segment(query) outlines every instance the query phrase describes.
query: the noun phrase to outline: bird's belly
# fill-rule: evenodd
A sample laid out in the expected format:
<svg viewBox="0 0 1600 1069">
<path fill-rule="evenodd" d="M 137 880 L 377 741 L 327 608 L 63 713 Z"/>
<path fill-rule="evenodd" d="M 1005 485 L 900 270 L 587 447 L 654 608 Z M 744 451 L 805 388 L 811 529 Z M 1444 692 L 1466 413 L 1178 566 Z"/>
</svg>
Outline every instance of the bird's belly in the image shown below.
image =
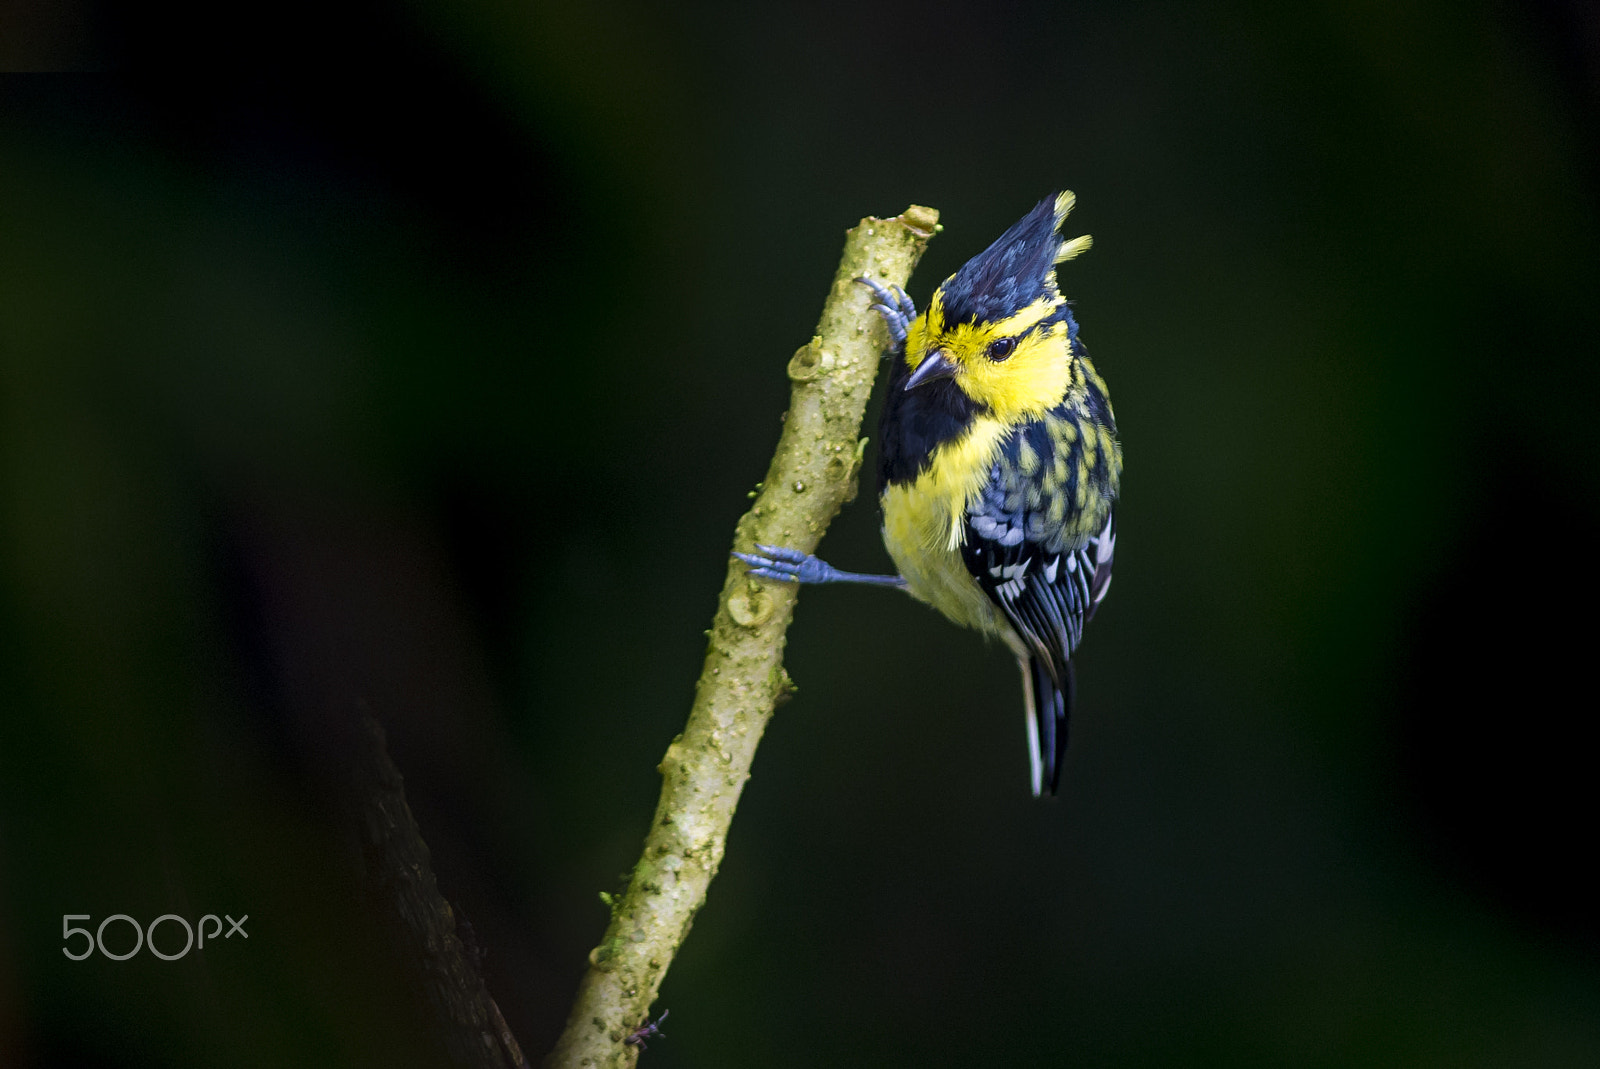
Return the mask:
<svg viewBox="0 0 1600 1069">
<path fill-rule="evenodd" d="M 952 515 L 950 504 L 936 495 L 918 492 L 916 485 L 897 484 L 887 487 L 882 496 L 884 543 L 911 595 L 937 609 L 955 624 L 1002 636 L 1010 630 L 962 560 L 959 543 L 951 545 Z"/>
</svg>

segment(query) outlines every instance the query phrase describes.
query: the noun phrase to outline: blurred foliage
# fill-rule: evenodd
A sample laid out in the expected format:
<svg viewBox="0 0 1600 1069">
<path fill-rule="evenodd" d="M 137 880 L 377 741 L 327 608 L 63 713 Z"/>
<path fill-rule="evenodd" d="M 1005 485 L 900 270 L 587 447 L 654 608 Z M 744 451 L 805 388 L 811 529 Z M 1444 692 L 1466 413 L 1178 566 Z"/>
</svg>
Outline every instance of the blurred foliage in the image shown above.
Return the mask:
<svg viewBox="0 0 1600 1069">
<path fill-rule="evenodd" d="M 817 5 L 411 4 L 291 5 L 246 32 L 199 22 L 268 62 L 177 80 L 177 12 L 74 7 L 44 35 L 71 62 L 120 74 L 0 82 L 0 954 L 0 1065 L 424 1065 L 438 1060 L 356 888 L 352 839 L 337 810 L 351 712 L 363 702 L 384 719 L 444 890 L 473 922 L 491 987 L 526 1049 L 547 1048 L 655 800 L 655 764 L 686 712 L 733 524 L 776 439 L 789 353 L 808 338 L 846 226 L 917 202 L 939 207 L 946 227 L 911 286 L 918 299 L 1042 195 L 1066 185 L 1096 246 L 1062 275 L 1116 404 L 1128 458 L 1117 586 L 1086 642 L 1064 798 L 1028 798 L 1018 685 L 1006 654 L 881 590 L 810 590 L 791 633 L 789 669 L 801 688 L 770 731 L 710 900 L 662 992 L 673 1019 L 650 1065 L 1594 1065 L 1600 1058 L 1600 887 L 1584 865 L 1597 815 L 1585 757 L 1597 537 L 1600 36 L 1579 3 Z M 61 915 L 249 913 L 251 936 L 175 962 L 62 958 Z M 886 566 L 869 493 L 829 533 L 824 556 L 863 571 Z M 769 219 L 763 247 L 730 243 L 722 219 Z"/>
</svg>

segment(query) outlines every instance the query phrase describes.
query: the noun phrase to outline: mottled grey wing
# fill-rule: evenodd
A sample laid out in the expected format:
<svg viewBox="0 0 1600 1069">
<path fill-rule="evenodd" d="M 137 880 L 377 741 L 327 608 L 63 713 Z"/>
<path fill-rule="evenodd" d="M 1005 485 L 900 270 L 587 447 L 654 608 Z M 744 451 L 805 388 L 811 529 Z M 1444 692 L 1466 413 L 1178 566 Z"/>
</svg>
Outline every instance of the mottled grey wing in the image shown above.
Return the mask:
<svg viewBox="0 0 1600 1069">
<path fill-rule="evenodd" d="M 967 569 L 1012 624 L 1028 649 L 1048 662 L 1058 683 L 1064 679 L 1066 666 L 1081 641 L 1083 627 L 1109 590 L 1115 546 L 1115 509 L 1110 510 L 1100 533 L 1075 547 L 1059 544 L 1055 546 L 1028 538 L 1025 518 L 988 511 L 969 514 L 963 556 Z"/>
</svg>

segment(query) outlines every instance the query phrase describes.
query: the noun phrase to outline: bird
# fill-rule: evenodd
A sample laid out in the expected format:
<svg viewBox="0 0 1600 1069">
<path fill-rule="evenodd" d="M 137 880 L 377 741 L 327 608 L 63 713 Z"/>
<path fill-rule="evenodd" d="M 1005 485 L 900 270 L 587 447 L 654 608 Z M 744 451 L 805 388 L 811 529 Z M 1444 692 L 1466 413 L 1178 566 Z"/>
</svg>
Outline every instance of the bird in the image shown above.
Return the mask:
<svg viewBox="0 0 1600 1069">
<path fill-rule="evenodd" d="M 789 583 L 861 583 L 902 589 L 956 623 L 1001 640 L 1017 658 L 1022 677 L 1031 784 L 1034 797 L 1059 791 L 1075 688 L 1072 657 L 1110 585 L 1117 529 L 1115 517 L 1122 469 L 1122 449 L 1106 384 L 1087 354 L 1071 304 L 1060 293 L 1056 269 L 1092 246 L 1089 235 L 1064 240 L 1060 230 L 1076 198 L 1065 190 L 1045 199 L 937 287 L 921 313 L 903 289 L 860 277 L 888 331 L 889 382 L 879 425 L 878 481 L 884 543 L 898 574 L 876 575 L 841 571 L 810 554 L 780 546 L 756 545 L 754 553 L 736 553 L 753 577 Z"/>
</svg>

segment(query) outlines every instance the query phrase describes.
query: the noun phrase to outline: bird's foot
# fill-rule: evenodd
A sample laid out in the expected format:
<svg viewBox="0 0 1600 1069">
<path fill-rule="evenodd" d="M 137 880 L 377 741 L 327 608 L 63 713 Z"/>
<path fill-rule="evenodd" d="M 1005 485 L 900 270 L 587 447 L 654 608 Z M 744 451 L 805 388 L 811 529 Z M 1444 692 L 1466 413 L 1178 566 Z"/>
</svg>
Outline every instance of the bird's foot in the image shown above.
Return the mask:
<svg viewBox="0 0 1600 1069">
<path fill-rule="evenodd" d="M 901 287 L 892 283 L 886 288 L 868 277 L 859 277 L 853 280 L 870 288 L 876 303 L 870 306 L 882 316 L 895 343 L 895 349 L 903 348 L 910 323 L 917 315 L 913 302 Z"/>
<path fill-rule="evenodd" d="M 802 584 L 814 584 L 847 582 L 904 587 L 904 580 L 899 576 L 872 575 L 840 571 L 814 556 L 788 548 L 757 544 L 753 554 L 734 552 L 733 556 L 750 565 L 749 576 Z"/>
<path fill-rule="evenodd" d="M 837 570 L 816 557 L 788 548 L 757 544 L 755 548 L 758 553 L 748 554 L 736 552 L 732 555 L 751 566 L 748 573 L 752 576 L 796 583 L 822 583 L 831 581 Z"/>
</svg>

